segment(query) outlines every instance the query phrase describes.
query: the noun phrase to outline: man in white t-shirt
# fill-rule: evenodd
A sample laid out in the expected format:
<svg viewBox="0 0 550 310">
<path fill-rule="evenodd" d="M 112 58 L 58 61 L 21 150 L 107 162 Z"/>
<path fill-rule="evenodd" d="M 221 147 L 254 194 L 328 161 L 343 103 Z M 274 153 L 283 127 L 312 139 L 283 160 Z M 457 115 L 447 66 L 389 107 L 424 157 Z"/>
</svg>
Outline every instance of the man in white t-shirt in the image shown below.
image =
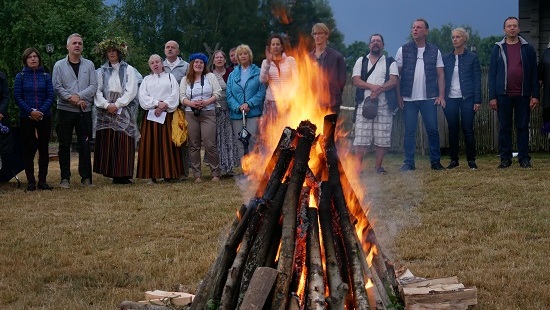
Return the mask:
<svg viewBox="0 0 550 310">
<path fill-rule="evenodd" d="M 445 107 L 444 90 L 445 85 L 444 74 L 444 66 L 441 54 L 437 46 L 425 41 L 429 30 L 429 24 L 423 19 L 418 19 L 413 23 L 411 33 L 414 40 L 407 43 L 398 49 L 396 56 L 396 61 L 398 65 L 400 74 L 400 97 L 399 104 L 404 110 L 405 133 L 404 140 L 404 165 L 399 170 L 403 171 L 416 170 L 414 157 L 416 146 L 416 133 L 418 114 L 420 112 L 427 132 L 429 144 L 431 169 L 436 170 L 445 170 L 440 161 L 441 156 L 437 118 L 437 105 Z"/>
<path fill-rule="evenodd" d="M 367 119 L 361 113 L 357 112 L 355 118 L 355 134 L 353 145 L 360 155 L 362 160 L 368 148 L 373 142 L 375 150 L 375 171 L 379 174 L 385 174 L 388 172 L 383 168 L 382 163 L 384 156 L 391 145 L 391 135 L 393 119 L 393 113 L 396 107 L 389 104 L 386 92 L 395 88 L 397 84 L 399 74 L 397 65 L 393 58 L 383 55 L 384 43 L 383 35 L 378 34 L 374 34 L 370 36 L 369 48 L 370 52 L 368 55 L 361 57 L 357 60 L 353 69 L 352 78 L 354 86 L 365 91 L 363 98 L 369 98 L 372 100 L 378 100 L 378 107 L 375 119 Z M 364 105 L 364 101 L 357 105 L 356 111 L 361 111 Z M 362 79 L 366 77 L 366 81 Z"/>
</svg>

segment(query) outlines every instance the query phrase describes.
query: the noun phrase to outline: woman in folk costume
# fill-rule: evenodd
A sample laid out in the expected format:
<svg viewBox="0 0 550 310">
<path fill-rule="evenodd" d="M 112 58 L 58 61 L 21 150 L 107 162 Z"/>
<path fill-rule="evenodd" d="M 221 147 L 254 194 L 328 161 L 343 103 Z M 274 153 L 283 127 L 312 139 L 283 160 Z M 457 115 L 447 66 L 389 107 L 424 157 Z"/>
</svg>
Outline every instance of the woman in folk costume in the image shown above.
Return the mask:
<svg viewBox="0 0 550 310">
<path fill-rule="evenodd" d="M 175 77 L 171 74 L 164 72 L 162 59 L 159 55 L 155 54 L 150 56 L 148 63 L 151 70 L 151 74 L 145 77 L 139 88 L 139 99 L 140 105 L 145 111 L 141 127 L 141 139 L 138 153 L 137 178 L 150 178 L 153 183 L 163 180 L 168 181 L 175 179 L 177 180 L 183 172 L 183 166 L 179 147 L 176 147 L 172 140 L 172 122 L 174 111 L 177 109 L 179 101 L 179 86 Z"/>
<path fill-rule="evenodd" d="M 232 176 L 234 173 L 233 169 L 241 165 L 240 164 L 237 149 L 237 143 L 240 143 L 235 137 L 232 126 L 229 109 L 226 98 L 227 81 L 229 76 L 233 69 L 232 67 L 227 67 L 227 58 L 224 52 L 220 50 L 218 50 L 213 53 L 213 61 L 212 72 L 216 77 L 222 89 L 220 97 L 217 101 L 216 116 L 216 134 L 217 146 L 220 159 L 220 167 L 222 175 Z"/>
<path fill-rule="evenodd" d="M 102 41 L 96 46 L 95 52 L 108 60 L 97 70 L 98 88 L 94 100 L 96 108 L 94 158 L 93 171 L 113 179 L 113 184 L 131 184 L 134 170 L 135 150 L 136 140 L 140 138 L 136 122 L 137 110 L 137 102 L 134 101 L 138 90 L 138 83 L 135 69 L 122 60 L 127 57 L 127 48 L 122 38 L 116 37 Z"/>
</svg>

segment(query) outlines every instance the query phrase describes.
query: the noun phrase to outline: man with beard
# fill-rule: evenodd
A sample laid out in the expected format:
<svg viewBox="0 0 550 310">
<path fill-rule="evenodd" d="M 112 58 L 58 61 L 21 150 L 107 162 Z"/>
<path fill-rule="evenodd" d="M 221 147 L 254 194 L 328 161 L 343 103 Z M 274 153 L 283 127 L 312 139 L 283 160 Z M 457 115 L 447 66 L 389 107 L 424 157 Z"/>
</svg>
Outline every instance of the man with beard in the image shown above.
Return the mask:
<svg viewBox="0 0 550 310">
<path fill-rule="evenodd" d="M 362 94 L 360 102 L 356 105 L 356 111 L 361 111 L 365 102 L 362 98 L 369 98 L 366 100 L 378 100 L 378 107 L 375 119 L 368 119 L 360 113 L 356 113 L 355 118 L 355 136 L 353 144 L 363 160 L 363 158 L 369 146 L 373 143 L 375 151 L 375 172 L 379 174 L 386 174 L 387 172 L 382 166 L 382 162 L 385 154 L 391 144 L 391 136 L 393 117 L 393 113 L 396 108 L 396 102 L 389 100 L 388 91 L 394 89 L 397 84 L 398 76 L 398 68 L 394 59 L 383 55 L 384 43 L 383 35 L 378 34 L 373 34 L 370 38 L 369 47 L 370 53 L 365 56 L 359 58 L 356 62 L 353 69 L 352 78 L 353 83 Z"/>
<path fill-rule="evenodd" d="M 404 163 L 400 170 L 405 171 L 415 170 L 416 132 L 417 128 L 418 114 L 420 112 L 428 136 L 431 170 L 445 170 L 440 161 L 441 156 L 437 116 L 438 105 L 445 107 L 445 101 L 444 97 L 445 91 L 444 65 L 441 53 L 437 46 L 429 43 L 426 40 L 429 30 L 429 26 L 426 20 L 418 18 L 412 25 L 411 33 L 413 40 L 399 48 L 396 55 L 396 61 L 400 72 L 399 105 L 403 108 L 405 130 L 404 141 Z"/>
</svg>

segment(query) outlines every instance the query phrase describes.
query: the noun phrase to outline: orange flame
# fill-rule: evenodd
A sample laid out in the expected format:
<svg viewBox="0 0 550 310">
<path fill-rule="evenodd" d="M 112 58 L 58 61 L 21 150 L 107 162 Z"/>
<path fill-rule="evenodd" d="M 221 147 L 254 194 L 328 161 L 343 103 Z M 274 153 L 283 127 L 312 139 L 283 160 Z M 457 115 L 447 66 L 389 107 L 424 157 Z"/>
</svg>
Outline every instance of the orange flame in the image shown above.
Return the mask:
<svg viewBox="0 0 550 310">
<path fill-rule="evenodd" d="M 277 117 L 272 120 L 262 119 L 258 141 L 261 141 L 261 145 L 243 158 L 243 171 L 253 180 L 260 180 L 270 157 L 278 143 L 282 132 L 285 127 L 296 128 L 302 120 L 308 120 L 319 128 L 323 128 L 323 122 L 324 116 L 331 113 L 326 108 L 320 107 L 320 102 L 328 102 L 330 97 L 328 89 L 324 86 L 327 80 L 323 71 L 317 64 L 316 60 L 310 56 L 304 43 L 292 51 L 286 51 L 289 55 L 293 54 L 297 64 L 297 74 L 293 74 L 291 80 L 283 87 L 279 87 L 274 83 L 269 85 L 276 101 L 277 111 Z"/>
</svg>

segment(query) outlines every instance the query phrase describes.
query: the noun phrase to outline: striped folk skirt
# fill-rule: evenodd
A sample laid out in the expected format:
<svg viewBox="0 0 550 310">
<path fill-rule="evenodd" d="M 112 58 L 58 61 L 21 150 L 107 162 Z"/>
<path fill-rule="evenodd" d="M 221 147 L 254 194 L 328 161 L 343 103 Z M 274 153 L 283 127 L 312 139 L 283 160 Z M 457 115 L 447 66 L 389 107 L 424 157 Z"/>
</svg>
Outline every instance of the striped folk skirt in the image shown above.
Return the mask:
<svg viewBox="0 0 550 310">
<path fill-rule="evenodd" d="M 168 113 L 165 120 L 164 124 L 159 123 L 147 120 L 147 113 L 144 113 L 144 118 L 141 125 L 141 136 L 138 153 L 138 160 L 136 178 L 148 179 L 146 178 L 157 179 L 163 178 L 166 179 L 178 179 L 183 173 L 183 167 L 180 148 L 175 146 L 171 139 L 172 133 L 172 124 L 173 113 Z"/>
<path fill-rule="evenodd" d="M 132 178 L 134 170 L 135 150 L 135 138 L 128 136 L 124 131 L 116 131 L 112 129 L 103 129 L 97 131 L 94 147 L 94 156 L 93 171 L 95 172 L 111 178 L 120 178 L 124 177 Z"/>
</svg>

